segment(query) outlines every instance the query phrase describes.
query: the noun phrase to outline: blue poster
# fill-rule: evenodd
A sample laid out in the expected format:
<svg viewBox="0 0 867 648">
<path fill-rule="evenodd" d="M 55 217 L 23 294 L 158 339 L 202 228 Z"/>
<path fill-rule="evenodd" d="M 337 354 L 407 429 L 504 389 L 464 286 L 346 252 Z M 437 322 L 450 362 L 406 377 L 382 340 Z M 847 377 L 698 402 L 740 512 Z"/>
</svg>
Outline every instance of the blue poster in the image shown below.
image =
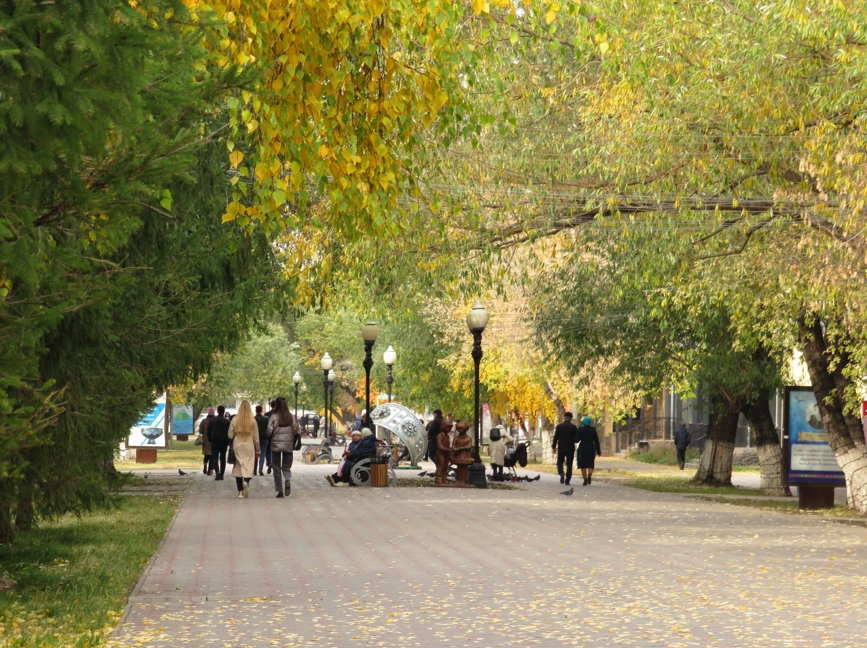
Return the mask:
<svg viewBox="0 0 867 648">
<path fill-rule="evenodd" d="M 166 437 L 164 433 L 165 403 L 156 403 L 150 411 L 146 413 L 138 423 L 131 429 L 127 442 L 127 447 L 133 448 L 138 447 L 163 448 L 167 447 Z"/>
<path fill-rule="evenodd" d="M 191 405 L 173 405 L 172 412 L 172 433 L 175 435 L 193 435 L 194 431 L 193 410 Z"/>
<path fill-rule="evenodd" d="M 830 485 L 846 480 L 830 447 L 814 392 L 807 388 L 788 388 L 787 393 L 787 405 L 789 468 L 788 478 L 791 483 L 806 483 Z"/>
</svg>

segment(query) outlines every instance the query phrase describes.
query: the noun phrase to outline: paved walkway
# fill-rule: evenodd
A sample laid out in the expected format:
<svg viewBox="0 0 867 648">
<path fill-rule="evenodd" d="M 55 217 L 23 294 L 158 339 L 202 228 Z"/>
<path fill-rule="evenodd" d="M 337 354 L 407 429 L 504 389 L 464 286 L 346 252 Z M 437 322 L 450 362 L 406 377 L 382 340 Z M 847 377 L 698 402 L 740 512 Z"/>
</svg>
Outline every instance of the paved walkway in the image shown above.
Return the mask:
<svg viewBox="0 0 867 648">
<path fill-rule="evenodd" d="M 327 466 L 296 466 L 291 498 L 274 500 L 270 478 L 256 478 L 249 501 L 234 499 L 234 481 L 215 482 L 199 475 L 158 553 L 140 580 L 113 642 L 123 646 L 485 646 L 792 646 L 867 646 L 864 630 L 867 605 L 867 531 L 860 527 L 603 484 L 575 488 L 575 496 L 563 497 L 556 477 L 549 474 L 517 491 L 468 491 L 427 488 L 375 489 L 330 488 L 323 479 Z"/>
</svg>

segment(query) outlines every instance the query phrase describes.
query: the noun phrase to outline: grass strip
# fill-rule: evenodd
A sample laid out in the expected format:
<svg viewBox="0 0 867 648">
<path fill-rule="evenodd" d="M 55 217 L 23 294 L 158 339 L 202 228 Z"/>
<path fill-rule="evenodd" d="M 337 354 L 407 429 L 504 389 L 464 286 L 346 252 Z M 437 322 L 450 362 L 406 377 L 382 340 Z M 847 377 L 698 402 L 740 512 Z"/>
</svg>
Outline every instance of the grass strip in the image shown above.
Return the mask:
<svg viewBox="0 0 867 648">
<path fill-rule="evenodd" d="M 624 480 L 618 480 L 618 484 L 630 487 L 656 492 L 683 493 L 717 495 L 754 495 L 761 496 L 762 492 L 758 489 L 754 489 L 735 486 L 705 486 L 693 483 L 688 477 L 657 476 L 643 476 L 638 478 L 631 478 Z"/>
<path fill-rule="evenodd" d="M 20 534 L 13 545 L 0 545 L 0 571 L 18 582 L 13 591 L 0 592 L 0 644 L 3 648 L 62 647 L 85 648 L 100 645 L 121 616 L 126 598 L 162 539 L 181 498 L 121 497 L 117 509 L 90 514 L 80 517 L 66 516 L 55 522 L 45 523 L 32 532 Z"/>
<path fill-rule="evenodd" d="M 130 461 L 116 461 L 115 466 L 117 470 L 125 471 L 130 470 L 145 470 L 172 469 L 176 468 L 202 470 L 203 462 L 202 447 L 194 445 L 194 441 L 182 441 L 172 440 L 167 448 L 157 450 L 157 463 L 147 464 L 136 463 L 134 459 Z"/>
<path fill-rule="evenodd" d="M 845 506 L 835 506 L 831 509 L 807 510 L 799 510 L 797 498 L 786 501 L 759 499 L 730 499 L 714 497 L 703 497 L 702 500 L 779 512 L 827 518 L 845 518 L 862 520 L 867 524 L 867 517 L 855 510 Z"/>
</svg>

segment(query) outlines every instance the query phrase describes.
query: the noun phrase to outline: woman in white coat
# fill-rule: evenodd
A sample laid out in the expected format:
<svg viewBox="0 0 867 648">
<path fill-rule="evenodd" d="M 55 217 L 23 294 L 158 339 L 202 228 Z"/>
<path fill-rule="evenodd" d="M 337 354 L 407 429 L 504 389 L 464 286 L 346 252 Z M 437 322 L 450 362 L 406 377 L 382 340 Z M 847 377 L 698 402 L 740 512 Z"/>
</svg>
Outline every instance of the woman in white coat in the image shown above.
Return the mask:
<svg viewBox="0 0 867 648">
<path fill-rule="evenodd" d="M 250 403 L 245 399 L 241 405 L 238 413 L 231 421 L 228 434 L 235 456 L 235 461 L 232 474 L 235 478 L 239 494 L 237 498 L 248 498 L 249 494 L 248 484 L 255 473 L 256 462 L 260 454 L 260 450 L 258 434 L 258 426 L 254 417 Z"/>
<path fill-rule="evenodd" d="M 503 470 L 506 448 L 507 444 L 513 442 L 513 438 L 503 426 L 497 426 L 491 429 L 491 438 L 489 448 L 490 457 L 493 474 L 493 480 L 498 481 L 502 481 L 503 477 Z"/>
</svg>

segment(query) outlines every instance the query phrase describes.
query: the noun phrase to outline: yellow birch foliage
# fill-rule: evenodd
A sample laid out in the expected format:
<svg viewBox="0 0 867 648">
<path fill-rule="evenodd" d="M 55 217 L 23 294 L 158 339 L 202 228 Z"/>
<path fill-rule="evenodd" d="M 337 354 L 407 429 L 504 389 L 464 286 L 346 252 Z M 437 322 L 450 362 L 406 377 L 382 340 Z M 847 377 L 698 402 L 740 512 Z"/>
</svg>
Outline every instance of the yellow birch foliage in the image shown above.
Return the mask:
<svg viewBox="0 0 867 648">
<path fill-rule="evenodd" d="M 361 232 L 387 234 L 397 231 L 397 196 L 399 184 L 411 183 L 413 165 L 423 151 L 419 133 L 430 127 L 443 111 L 460 105 L 461 86 L 458 71 L 466 68 L 466 41 L 456 37 L 466 10 L 471 17 L 471 8 L 445 0 L 232 0 L 211 3 L 189 0 L 198 10 L 211 10 L 224 22 L 219 49 L 223 64 L 258 65 L 265 70 L 257 88 L 228 100 L 231 130 L 228 158 L 236 172 L 235 189 L 223 219 L 246 228 L 260 223 L 271 234 L 308 225 L 321 228 L 323 217 L 352 236 Z M 325 203 L 328 208 L 311 215 L 310 205 Z"/>
</svg>

